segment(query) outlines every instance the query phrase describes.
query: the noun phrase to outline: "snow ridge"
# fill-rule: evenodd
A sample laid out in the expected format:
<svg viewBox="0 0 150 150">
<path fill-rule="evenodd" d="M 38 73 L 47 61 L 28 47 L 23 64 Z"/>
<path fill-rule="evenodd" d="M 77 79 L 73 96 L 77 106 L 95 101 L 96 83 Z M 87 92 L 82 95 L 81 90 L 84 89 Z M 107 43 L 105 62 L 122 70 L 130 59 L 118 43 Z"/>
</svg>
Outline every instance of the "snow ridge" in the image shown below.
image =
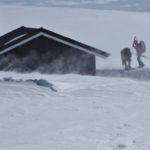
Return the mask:
<svg viewBox="0 0 150 150">
<path fill-rule="evenodd" d="M 44 87 L 50 88 L 52 91 L 57 92 L 57 91 L 52 83 L 51 83 L 44 79 L 29 79 L 25 80 L 21 79 L 16 79 L 18 80 L 11 78 L 13 77 L 6 77 L 1 80 L 0 81 L 0 82 L 5 83 L 9 83 L 14 84 L 19 83 L 20 84 L 24 84 L 28 83 L 33 84 Z"/>
<path fill-rule="evenodd" d="M 117 77 L 126 78 L 130 78 L 136 80 L 134 79 L 141 81 L 150 81 L 150 68 L 140 68 L 142 69 L 138 68 L 136 68 L 132 70 L 116 69 L 107 69 L 97 70 L 97 76 L 110 77 Z"/>
</svg>

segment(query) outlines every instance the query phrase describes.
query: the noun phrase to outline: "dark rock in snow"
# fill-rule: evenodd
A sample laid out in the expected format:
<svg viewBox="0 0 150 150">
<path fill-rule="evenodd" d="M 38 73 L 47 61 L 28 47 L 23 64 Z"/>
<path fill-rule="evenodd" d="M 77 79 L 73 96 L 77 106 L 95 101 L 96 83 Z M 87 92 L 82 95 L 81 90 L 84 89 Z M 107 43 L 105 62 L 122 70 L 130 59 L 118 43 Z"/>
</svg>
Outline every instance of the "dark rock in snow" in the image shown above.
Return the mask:
<svg viewBox="0 0 150 150">
<path fill-rule="evenodd" d="M 58 91 L 54 88 L 53 84 L 49 83 L 47 80 L 43 79 L 33 79 L 23 80 L 19 79 L 18 81 L 18 79 L 14 79 L 11 77 L 5 77 L 7 78 L 3 78 L 3 80 L 0 80 L 0 82 L 7 82 L 16 83 L 20 82 L 18 83 L 28 82 L 36 84 L 36 85 L 46 87 L 51 89 L 52 91 L 56 92 Z"/>
<path fill-rule="evenodd" d="M 38 79 L 40 80 L 34 79 L 36 80 L 30 80 L 35 83 L 39 86 L 42 86 L 47 87 L 56 92 L 58 91 L 52 86 L 54 85 L 50 83 L 44 79 Z"/>
</svg>

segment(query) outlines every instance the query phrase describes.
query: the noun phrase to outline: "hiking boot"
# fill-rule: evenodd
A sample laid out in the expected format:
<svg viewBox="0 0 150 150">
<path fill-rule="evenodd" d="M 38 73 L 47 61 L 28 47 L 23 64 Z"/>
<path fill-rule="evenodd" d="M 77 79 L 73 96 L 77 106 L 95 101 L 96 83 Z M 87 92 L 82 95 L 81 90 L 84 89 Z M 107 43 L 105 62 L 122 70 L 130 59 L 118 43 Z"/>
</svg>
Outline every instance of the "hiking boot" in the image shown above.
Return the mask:
<svg viewBox="0 0 150 150">
<path fill-rule="evenodd" d="M 141 65 L 140 64 L 138 68 L 142 68 L 146 65 L 142 64 Z"/>
</svg>

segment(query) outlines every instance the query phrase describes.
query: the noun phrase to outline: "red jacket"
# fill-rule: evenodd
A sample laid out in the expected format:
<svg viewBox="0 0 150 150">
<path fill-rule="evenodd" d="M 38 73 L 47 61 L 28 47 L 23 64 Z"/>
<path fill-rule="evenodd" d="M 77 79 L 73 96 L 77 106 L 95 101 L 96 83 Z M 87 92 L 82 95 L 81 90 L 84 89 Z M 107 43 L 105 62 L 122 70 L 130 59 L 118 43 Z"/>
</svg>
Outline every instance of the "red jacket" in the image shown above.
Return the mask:
<svg viewBox="0 0 150 150">
<path fill-rule="evenodd" d="M 134 40 L 133 45 L 133 46 L 136 50 L 137 54 L 141 54 L 142 51 L 140 43 L 136 40 Z"/>
</svg>

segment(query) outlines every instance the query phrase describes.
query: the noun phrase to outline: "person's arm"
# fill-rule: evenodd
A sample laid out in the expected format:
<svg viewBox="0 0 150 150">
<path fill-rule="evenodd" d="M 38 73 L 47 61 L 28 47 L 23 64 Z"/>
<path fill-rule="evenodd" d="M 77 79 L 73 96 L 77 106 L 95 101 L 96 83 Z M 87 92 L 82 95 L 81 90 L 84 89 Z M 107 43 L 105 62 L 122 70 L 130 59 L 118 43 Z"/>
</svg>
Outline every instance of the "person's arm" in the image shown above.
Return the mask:
<svg viewBox="0 0 150 150">
<path fill-rule="evenodd" d="M 135 45 L 136 36 L 135 36 L 133 41 L 133 45 L 132 43 L 133 48 L 137 49 L 136 48 L 136 43 Z"/>
<path fill-rule="evenodd" d="M 134 48 L 136 49 L 136 46 L 134 41 L 132 45 L 133 47 Z"/>
</svg>

